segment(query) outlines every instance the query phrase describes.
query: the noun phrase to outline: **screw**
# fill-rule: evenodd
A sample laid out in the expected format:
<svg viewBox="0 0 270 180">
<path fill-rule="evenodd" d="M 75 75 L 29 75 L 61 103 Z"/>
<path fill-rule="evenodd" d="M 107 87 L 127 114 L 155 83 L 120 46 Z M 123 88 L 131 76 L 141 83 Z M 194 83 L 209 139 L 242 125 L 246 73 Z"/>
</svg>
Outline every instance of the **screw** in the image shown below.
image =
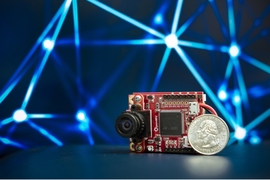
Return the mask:
<svg viewBox="0 0 270 180">
<path fill-rule="evenodd" d="M 136 95 L 134 99 L 136 102 L 140 102 L 141 100 L 141 96 L 137 95 Z"/>
<path fill-rule="evenodd" d="M 136 148 L 137 153 L 138 152 L 142 151 L 142 146 L 141 145 L 137 145 Z"/>
</svg>

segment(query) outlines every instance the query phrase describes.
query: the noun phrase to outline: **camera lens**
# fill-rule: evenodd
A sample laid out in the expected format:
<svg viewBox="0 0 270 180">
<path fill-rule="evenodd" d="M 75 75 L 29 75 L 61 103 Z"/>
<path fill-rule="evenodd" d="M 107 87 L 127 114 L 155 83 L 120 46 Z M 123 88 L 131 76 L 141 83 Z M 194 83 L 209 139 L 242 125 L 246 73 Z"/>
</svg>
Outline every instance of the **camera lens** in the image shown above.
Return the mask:
<svg viewBox="0 0 270 180">
<path fill-rule="evenodd" d="M 131 120 L 129 119 L 121 119 L 123 120 L 119 122 L 119 127 L 123 130 L 121 131 L 129 132 L 132 128 L 133 125 Z"/>
<path fill-rule="evenodd" d="M 116 131 L 123 137 L 131 137 L 137 134 L 139 131 L 141 127 L 141 122 L 139 118 L 136 114 L 132 113 L 123 113 L 117 118 L 115 126 L 116 126 Z"/>
</svg>

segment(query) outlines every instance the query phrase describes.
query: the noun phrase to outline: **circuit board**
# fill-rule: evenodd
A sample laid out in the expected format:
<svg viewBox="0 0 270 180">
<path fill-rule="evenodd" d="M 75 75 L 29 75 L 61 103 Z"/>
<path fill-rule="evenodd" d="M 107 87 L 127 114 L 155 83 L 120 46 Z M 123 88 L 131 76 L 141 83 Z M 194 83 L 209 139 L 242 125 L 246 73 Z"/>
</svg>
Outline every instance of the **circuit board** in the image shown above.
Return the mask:
<svg viewBox="0 0 270 180">
<path fill-rule="evenodd" d="M 208 106 L 205 103 L 206 99 L 206 95 L 202 92 L 135 92 L 135 93 L 128 95 L 128 101 L 129 107 L 125 112 L 131 112 L 135 111 L 143 115 L 145 123 L 144 124 L 144 130 L 143 137 L 139 140 L 135 137 L 130 137 L 130 150 L 137 152 L 159 152 L 182 153 L 193 153 L 195 152 L 188 142 L 188 128 L 190 124 L 194 119 L 196 117 L 205 113 L 204 106 Z"/>
</svg>

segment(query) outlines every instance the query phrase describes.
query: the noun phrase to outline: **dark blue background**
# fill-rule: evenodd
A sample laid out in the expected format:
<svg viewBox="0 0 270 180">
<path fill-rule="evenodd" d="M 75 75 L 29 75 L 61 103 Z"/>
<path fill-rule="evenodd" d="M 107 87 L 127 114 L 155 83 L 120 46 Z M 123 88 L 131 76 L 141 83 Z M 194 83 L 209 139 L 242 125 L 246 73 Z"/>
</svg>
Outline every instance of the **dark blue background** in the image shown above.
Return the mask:
<svg viewBox="0 0 270 180">
<path fill-rule="evenodd" d="M 25 111 L 29 114 L 46 114 L 61 115 L 60 117 L 31 119 L 29 120 L 44 129 L 64 144 L 82 144 L 89 143 L 89 138 L 93 138 L 95 144 L 126 144 L 127 140 L 122 138 L 115 132 L 114 123 L 117 116 L 128 108 L 127 95 L 133 92 L 142 91 L 151 91 L 164 53 L 166 48 L 166 44 L 148 45 L 138 45 L 116 44 L 117 40 L 158 39 L 158 38 L 126 21 L 84 0 L 78 0 L 78 16 L 80 43 L 80 47 L 76 49 L 74 45 L 74 31 L 73 10 L 71 6 L 60 31 L 52 51 L 31 96 Z M 228 100 L 222 103 L 231 114 L 236 114 L 234 106 L 232 102 L 234 89 L 238 89 L 237 75 L 243 75 L 249 102 L 249 108 L 241 104 L 244 127 L 270 108 L 270 95 L 269 56 L 270 32 L 270 1 L 237 0 L 233 2 L 236 38 L 242 52 L 258 60 L 267 66 L 267 72 L 262 70 L 239 58 L 241 72 L 234 70 L 229 80 L 228 87 Z M 49 23 L 64 1 L 58 0 L 35 1 L 29 0 L 6 0 L 0 2 L 0 95 L 2 95 L 8 82 L 36 42 L 40 35 Z M 189 1 L 185 0 L 183 4 L 177 30 L 191 18 L 195 17 L 179 39 L 207 44 L 211 44 L 216 47 L 223 46 L 229 47 L 231 42 L 228 20 L 228 1 Z M 177 1 L 144 1 L 102 0 L 101 2 L 166 35 L 170 35 Z M 191 57 L 193 65 L 214 93 L 218 96 L 218 91 L 223 81 L 230 54 L 218 51 L 212 51 L 182 46 L 183 50 Z M 19 123 L 13 121 L 0 126 L 0 151 L 2 155 L 20 149 L 46 145 L 56 144 L 37 129 L 33 128 L 27 121 Z M 176 51 L 172 50 L 156 91 L 205 91 L 180 58 Z M 29 67 L 16 86 L 0 104 L 0 122 L 12 116 L 15 110 L 20 108 L 36 68 L 41 61 L 45 53 L 41 43 L 28 61 Z M 270 138 L 269 113 L 266 119 L 246 134 L 246 144 L 254 134 L 260 138 L 265 139 Z M 76 113 L 80 110 L 84 110 L 88 120 L 90 129 L 82 130 L 82 123 L 76 119 Z M 156 23 L 154 19 L 158 12 L 164 16 L 161 24 Z M 209 97 L 206 102 L 215 108 L 222 118 L 226 119 L 219 111 Z M 19 143 L 22 147 L 9 143 L 3 139 Z M 46 37 L 52 36 L 56 24 Z M 81 61 L 77 64 L 78 56 Z M 230 127 L 232 134 L 234 129 Z"/>
</svg>

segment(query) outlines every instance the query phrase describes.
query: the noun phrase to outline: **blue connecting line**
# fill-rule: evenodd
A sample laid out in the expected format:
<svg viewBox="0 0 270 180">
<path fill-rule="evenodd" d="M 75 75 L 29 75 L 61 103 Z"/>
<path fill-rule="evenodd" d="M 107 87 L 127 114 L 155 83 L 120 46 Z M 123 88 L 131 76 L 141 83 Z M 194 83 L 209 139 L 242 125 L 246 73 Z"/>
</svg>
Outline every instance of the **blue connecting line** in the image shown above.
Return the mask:
<svg viewBox="0 0 270 180">
<path fill-rule="evenodd" d="M 18 77 L 14 80 L 13 81 L 10 85 L 9 83 L 9 85 L 0 97 L 0 105 L 9 94 L 17 84 L 23 76 L 24 75 L 26 71 L 25 71 L 21 74 L 22 75 Z"/>
<path fill-rule="evenodd" d="M 227 88 L 229 79 L 232 73 L 233 68 L 233 64 L 231 60 L 229 60 L 226 68 L 224 80 L 222 84 L 222 85 L 226 90 Z"/>
<path fill-rule="evenodd" d="M 97 6 L 107 11 L 124 20 L 150 33 L 162 39 L 166 38 L 165 37 L 163 34 L 147 26 L 132 18 L 112 8 L 98 1 L 94 0 L 86 0 Z"/>
<path fill-rule="evenodd" d="M 97 104 L 99 101 L 109 89 L 109 88 L 119 77 L 132 61 L 132 60 L 131 56 L 132 58 L 134 54 L 134 52 L 133 52 L 129 54 L 128 55 L 123 61 L 117 68 L 113 74 L 114 75 L 111 75 L 109 79 L 106 81 L 105 82 L 101 89 L 99 91 L 96 97 Z"/>
<path fill-rule="evenodd" d="M 176 33 L 175 33 L 177 37 L 181 36 L 181 35 L 192 23 L 197 17 L 199 14 L 203 12 L 206 6 L 205 2 L 204 4 L 200 5 L 198 9 L 197 9 L 195 13 L 193 13 L 193 15 L 182 25 Z"/>
<path fill-rule="evenodd" d="M 252 43 L 249 42 L 252 41 L 248 38 L 252 32 L 254 32 L 255 29 L 259 27 L 259 26 L 262 22 L 264 18 L 267 18 L 265 17 L 269 14 L 270 10 L 270 5 L 268 5 L 265 9 L 264 11 L 259 18 L 255 20 L 253 26 L 250 28 L 248 30 L 244 36 L 242 36 L 242 38 L 240 40 L 242 46 L 245 46 Z"/>
<path fill-rule="evenodd" d="M 86 134 L 90 145 L 94 145 L 94 141 L 91 133 L 91 129 L 96 129 L 94 128 L 90 128 L 94 125 L 93 124 L 92 120 L 88 117 L 86 117 L 85 121 L 81 121 L 81 124 L 87 127 L 86 128 L 87 131 L 85 131 Z"/>
<path fill-rule="evenodd" d="M 47 49 L 45 54 L 40 65 L 36 70 L 34 75 L 33 76 L 28 89 L 21 108 L 24 109 L 25 109 L 27 105 L 32 93 L 35 86 L 44 68 L 49 56 L 51 52 L 52 51 Z M 58 35 L 64 21 L 67 13 L 70 6 L 70 2 L 72 1 L 67 0 L 65 3 L 64 9 L 59 21 L 56 28 L 54 33 L 52 37 L 52 40 L 54 43 Z"/>
<path fill-rule="evenodd" d="M 175 34 L 177 28 L 178 22 L 180 18 L 181 10 L 183 2 L 183 0 L 178 0 L 178 1 L 175 12 L 174 17 L 173 23 L 172 27 L 171 34 Z"/>
<path fill-rule="evenodd" d="M 248 132 L 259 124 L 267 118 L 270 117 L 270 108 L 267 110 L 255 119 L 245 127 L 246 132 Z M 235 142 L 237 139 L 234 137 L 234 133 L 231 133 L 230 137 L 230 141 L 228 142 L 228 146 Z"/>
<path fill-rule="evenodd" d="M 251 57 L 246 54 L 241 52 L 241 53 L 240 57 L 247 62 L 260 69 L 264 71 L 269 74 L 270 74 L 270 66 L 259 61 L 254 58 Z"/>
<path fill-rule="evenodd" d="M 79 31 L 78 17 L 78 13 L 77 0 L 73 0 L 72 4 L 73 6 L 73 11 L 74 27 L 74 31 L 75 41 L 75 45 L 77 48 L 80 44 Z"/>
<path fill-rule="evenodd" d="M 241 68 L 239 62 L 240 61 L 236 58 L 232 57 L 231 60 L 233 62 L 236 74 L 237 79 L 239 86 L 240 91 L 245 107 L 249 108 L 249 104 L 248 97 L 246 90 L 246 88 L 242 74 Z"/>
<path fill-rule="evenodd" d="M 34 53 L 41 43 L 44 38 L 45 37 L 61 14 L 62 10 L 63 7 L 64 9 L 64 3 L 59 10 L 57 12 L 51 21 L 48 25 L 44 30 L 38 39 L 35 44 L 32 48 L 16 71 L 12 76 L 6 85 L 3 89 L 3 91 L 5 91 L 0 97 L 0 104 L 12 90 L 16 85 L 21 78 L 22 78 L 25 73 L 30 67 L 25 67 L 30 58 Z M 21 73 L 21 74 L 18 78 L 19 73 Z M 24 70 L 23 71 L 23 72 L 20 71 Z"/>
<path fill-rule="evenodd" d="M 10 123 L 13 122 L 13 118 L 12 117 L 8 117 L 10 118 L 7 118 L 1 121 L 0 123 L 1 125 L 5 125 Z M 0 125 L 0 127 L 1 127 L 1 126 Z"/>
<path fill-rule="evenodd" d="M 140 39 L 136 40 L 109 40 L 103 41 L 99 40 L 93 41 L 84 41 L 83 40 L 82 45 L 103 45 L 101 46 L 108 45 L 144 45 L 161 44 L 165 44 L 164 40 L 160 39 Z"/>
<path fill-rule="evenodd" d="M 9 140 L 11 139 L 0 137 L 0 141 L 5 144 L 7 145 L 11 145 L 19 148 L 25 149 L 26 147 L 22 145 L 21 144 L 14 141 Z"/>
<path fill-rule="evenodd" d="M 242 127 L 243 125 L 242 108 L 241 103 L 235 103 L 236 113 L 236 123 L 240 126 Z"/>
<path fill-rule="evenodd" d="M 76 54 L 76 62 L 77 76 L 76 81 L 78 88 L 80 92 L 81 94 L 83 90 L 83 88 L 82 90 L 81 79 L 81 64 L 80 49 L 80 45 L 79 28 L 78 13 L 77 0 L 73 0 L 73 13 L 74 29 L 75 44 Z"/>
<path fill-rule="evenodd" d="M 74 73 L 72 71 L 69 66 L 66 65 L 60 58 L 57 54 L 56 51 L 52 51 L 51 55 L 54 60 L 54 61 L 58 67 L 57 69 L 57 73 L 58 73 L 62 83 L 65 89 L 65 92 L 67 92 L 69 98 L 73 105 L 75 105 L 77 101 L 76 97 L 74 95 L 73 90 L 70 86 L 71 82 L 70 84 L 69 79 L 75 84 L 76 80 L 74 77 L 75 77 Z M 60 69 L 61 71 L 61 72 L 59 71 Z"/>
<path fill-rule="evenodd" d="M 231 39 L 232 42 L 235 42 L 235 37 L 236 39 L 235 34 L 235 25 L 234 16 L 233 1 L 231 0 L 227 0 L 228 6 L 228 15 L 229 27 Z"/>
<path fill-rule="evenodd" d="M 151 89 L 151 91 L 156 91 L 157 87 L 159 83 L 165 67 L 167 63 L 169 55 L 170 55 L 171 49 L 172 48 L 166 48 L 165 52 L 161 61 L 157 74 L 154 81 L 153 85 Z"/>
<path fill-rule="evenodd" d="M 53 114 L 27 114 L 27 117 L 32 119 L 43 118 L 56 118 L 57 116 Z"/>
<path fill-rule="evenodd" d="M 48 131 L 32 122 L 29 120 L 27 122 L 30 126 L 38 131 L 46 137 L 56 144 L 56 145 L 61 146 L 64 144 L 55 137 L 48 132 Z"/>
<path fill-rule="evenodd" d="M 245 127 L 246 131 L 249 131 L 259 124 L 267 118 L 270 117 L 270 108 L 268 109 L 263 113 L 255 119 L 252 121 Z"/>
<path fill-rule="evenodd" d="M 216 46 L 214 45 L 201 43 L 189 41 L 183 40 L 178 40 L 178 45 L 190 47 L 192 48 L 203 49 L 211 51 L 217 50 L 215 51 L 221 51 L 222 47 L 223 46 Z"/>
<path fill-rule="evenodd" d="M 92 129 L 98 133 L 103 139 L 112 144 L 113 144 L 112 138 L 107 136 L 104 132 L 104 131 L 99 128 L 96 124 L 95 125 L 93 121 L 91 124 L 91 125 L 93 128 Z"/>
<path fill-rule="evenodd" d="M 220 111 L 224 117 L 225 118 L 226 118 L 228 122 L 231 126 L 231 127 L 235 129 L 236 125 L 235 120 L 234 122 L 235 117 L 234 119 L 231 114 L 227 111 L 210 88 L 206 83 L 202 77 L 201 77 L 197 71 L 190 62 L 189 59 L 189 58 L 185 53 L 180 47 L 176 47 L 175 49 L 176 51 L 179 55 L 188 68 L 199 83 L 205 91 L 208 96 L 210 97 L 213 102 L 217 107 Z"/>
<path fill-rule="evenodd" d="M 215 14 L 217 19 L 218 19 L 218 22 L 221 28 L 222 33 L 227 40 L 228 34 L 227 29 L 225 24 L 222 18 L 217 6 L 215 1 L 210 1 L 210 4 Z"/>
</svg>

